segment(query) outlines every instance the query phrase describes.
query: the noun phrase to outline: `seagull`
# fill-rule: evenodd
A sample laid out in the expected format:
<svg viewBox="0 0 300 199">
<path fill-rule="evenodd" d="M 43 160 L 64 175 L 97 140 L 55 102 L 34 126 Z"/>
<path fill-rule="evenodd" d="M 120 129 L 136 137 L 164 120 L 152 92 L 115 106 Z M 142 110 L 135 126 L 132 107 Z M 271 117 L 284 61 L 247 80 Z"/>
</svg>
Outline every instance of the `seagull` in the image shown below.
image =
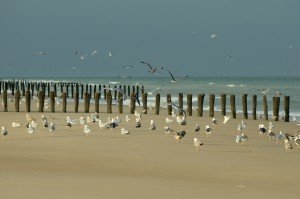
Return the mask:
<svg viewBox="0 0 300 199">
<path fill-rule="evenodd" d="M 241 125 L 242 129 L 246 129 L 247 128 L 247 124 L 242 120 Z"/>
<path fill-rule="evenodd" d="M 86 124 L 86 119 L 85 118 L 81 116 L 79 119 L 80 126 L 81 124 L 82 126 Z"/>
<path fill-rule="evenodd" d="M 280 139 L 281 141 L 284 137 L 285 139 L 285 134 L 281 131 L 280 130 L 279 134 L 276 135 L 277 143 Z"/>
<path fill-rule="evenodd" d="M 176 113 L 172 110 L 171 114 L 172 112 L 172 117 L 175 118 L 177 117 Z"/>
<path fill-rule="evenodd" d="M 218 121 L 214 118 L 212 118 L 212 124 L 214 125 L 218 124 Z"/>
<path fill-rule="evenodd" d="M 150 121 L 150 125 L 149 129 L 151 130 L 155 130 L 156 129 L 156 125 L 155 125 L 153 120 Z"/>
<path fill-rule="evenodd" d="M 122 66 L 122 69 L 127 69 L 134 68 L 136 66 L 129 65 L 125 65 L 127 66 Z"/>
<path fill-rule="evenodd" d="M 184 130 L 183 131 L 177 132 L 176 133 L 174 136 L 174 137 L 178 143 L 184 136 L 185 138 L 186 132 Z"/>
<path fill-rule="evenodd" d="M 43 51 L 38 51 L 34 53 L 37 55 L 47 55 L 47 52 Z"/>
<path fill-rule="evenodd" d="M 141 126 L 141 120 L 138 118 L 136 118 L 136 123 L 135 127 L 138 128 L 142 127 Z"/>
<path fill-rule="evenodd" d="M 111 57 L 112 57 L 112 54 L 109 50 L 108 52 L 108 56 Z"/>
<path fill-rule="evenodd" d="M 212 127 L 211 129 L 209 125 L 206 125 L 205 128 L 207 129 L 205 129 L 207 136 L 211 134 L 212 132 Z"/>
<path fill-rule="evenodd" d="M 173 83 L 177 81 L 175 79 L 171 72 L 167 69 L 166 69 L 170 75 L 172 79 L 171 82 Z"/>
<path fill-rule="evenodd" d="M 12 122 L 12 127 L 20 127 L 21 125 L 21 124 L 16 122 Z"/>
<path fill-rule="evenodd" d="M 273 126 L 272 122 L 269 122 L 269 130 L 273 131 L 274 129 L 274 124 Z"/>
<path fill-rule="evenodd" d="M 141 114 L 139 113 L 138 113 L 135 109 L 134 114 L 137 118 L 141 118 Z"/>
<path fill-rule="evenodd" d="M 139 62 L 145 64 L 149 67 L 149 68 L 148 72 L 153 74 L 157 72 L 156 71 L 160 70 L 158 69 L 163 69 L 163 67 L 157 68 L 153 68 L 149 63 L 142 61 Z"/>
<path fill-rule="evenodd" d="M 241 124 L 239 122 L 237 129 L 240 133 L 243 129 Z"/>
<path fill-rule="evenodd" d="M 26 116 L 27 123 L 28 122 L 32 122 L 30 121 L 36 120 L 34 118 L 27 113 Z"/>
<path fill-rule="evenodd" d="M 127 114 L 125 117 L 125 121 L 128 123 L 130 120 L 129 116 Z"/>
<path fill-rule="evenodd" d="M 35 129 L 34 128 L 31 124 L 28 124 L 27 132 L 30 134 L 34 133 Z"/>
<path fill-rule="evenodd" d="M 94 50 L 92 53 L 92 57 L 93 56 L 97 53 L 98 53 L 98 50 Z"/>
<path fill-rule="evenodd" d="M 147 94 L 149 95 L 153 95 L 154 92 L 157 91 L 161 90 L 161 87 L 159 87 L 153 90 L 148 92 Z"/>
<path fill-rule="evenodd" d="M 283 140 L 285 141 L 285 146 L 284 144 L 286 151 L 286 152 L 290 152 L 291 150 L 292 149 L 293 149 L 292 145 L 289 141 L 288 139 Z"/>
<path fill-rule="evenodd" d="M 276 136 L 272 131 L 270 128 L 268 131 L 268 135 L 270 139 L 270 140 L 274 140 L 276 137 Z"/>
<path fill-rule="evenodd" d="M 193 138 L 194 146 L 196 147 L 196 151 L 199 151 L 200 147 L 203 146 L 203 142 L 199 141 L 198 138 Z"/>
<path fill-rule="evenodd" d="M 35 120 L 31 121 L 30 123 L 33 128 L 37 128 L 38 126 L 38 125 L 35 121 Z"/>
<path fill-rule="evenodd" d="M 299 135 L 294 138 L 294 142 L 299 148 L 300 144 L 300 135 Z"/>
<path fill-rule="evenodd" d="M 127 129 L 123 128 L 122 127 L 121 132 L 122 135 L 129 134 L 129 131 Z"/>
<path fill-rule="evenodd" d="M 263 124 L 259 124 L 259 132 L 261 135 L 265 133 L 266 133 L 267 130 L 266 129 Z"/>
<path fill-rule="evenodd" d="M 51 122 L 48 129 L 51 134 L 53 134 L 55 130 L 55 125 L 52 123 Z"/>
<path fill-rule="evenodd" d="M 173 120 L 167 117 L 166 119 L 166 123 L 169 123 L 167 124 L 172 123 L 173 123 Z"/>
<path fill-rule="evenodd" d="M 88 126 L 88 125 L 85 124 L 84 126 L 84 130 L 83 128 L 85 134 L 87 135 L 92 132 L 91 131 L 91 130 Z"/>
<path fill-rule="evenodd" d="M 108 128 L 108 124 L 103 122 L 100 120 L 99 120 L 98 124 L 100 128 L 101 131 L 103 128 Z"/>
<path fill-rule="evenodd" d="M 3 126 L 1 128 L 2 130 L 2 134 L 4 140 L 5 138 L 8 134 L 8 133 L 7 129 Z"/>
<path fill-rule="evenodd" d="M 187 125 L 186 124 L 186 120 L 184 116 L 180 117 L 181 116 L 177 116 L 176 119 L 179 124 L 183 126 Z"/>
<path fill-rule="evenodd" d="M 43 115 L 42 114 L 41 119 L 42 123 L 44 127 L 48 127 L 48 125 L 47 118 Z"/>
<path fill-rule="evenodd" d="M 199 124 L 196 124 L 195 129 L 194 128 L 195 133 L 199 133 L 200 129 L 200 128 Z"/>
<path fill-rule="evenodd" d="M 294 122 L 298 121 L 297 120 L 296 116 L 293 116 L 292 121 Z"/>
<path fill-rule="evenodd" d="M 166 126 L 164 127 L 165 131 L 164 131 L 166 135 L 171 133 L 172 132 L 174 131 L 167 126 Z"/>
<path fill-rule="evenodd" d="M 229 120 L 229 119 L 232 117 L 227 115 L 223 117 L 225 118 L 224 119 L 223 124 L 226 124 Z"/>
<path fill-rule="evenodd" d="M 219 36 L 217 34 L 213 33 L 211 35 L 210 33 L 210 38 L 217 38 Z"/>
</svg>

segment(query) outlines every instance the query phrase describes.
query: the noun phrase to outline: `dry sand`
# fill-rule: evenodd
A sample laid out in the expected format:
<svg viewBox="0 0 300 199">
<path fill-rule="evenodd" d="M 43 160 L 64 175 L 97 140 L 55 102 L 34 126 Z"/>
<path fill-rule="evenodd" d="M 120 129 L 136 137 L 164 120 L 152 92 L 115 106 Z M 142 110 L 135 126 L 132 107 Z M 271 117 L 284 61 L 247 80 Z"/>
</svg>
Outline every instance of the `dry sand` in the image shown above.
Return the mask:
<svg viewBox="0 0 300 199">
<path fill-rule="evenodd" d="M 143 116 L 142 128 L 135 129 L 134 115 L 130 115 L 131 120 L 127 125 L 125 119 L 128 109 L 124 110 L 124 114 L 116 114 L 116 106 L 113 114 L 103 113 L 106 107 L 101 105 L 100 119 L 104 120 L 108 117 L 120 116 L 122 120 L 121 125 L 115 129 L 100 130 L 97 124 L 89 124 L 93 133 L 86 137 L 79 124 L 67 129 L 65 123 L 66 115 L 76 119 L 90 114 L 84 113 L 51 113 L 47 111 L 43 114 L 51 121 L 50 116 L 56 118 L 52 121 L 56 124 L 57 129 L 54 135 L 49 135 L 47 128 L 39 126 L 34 134 L 27 134 L 25 126 L 25 112 L 3 112 L 2 106 L 0 112 L 0 125 L 7 127 L 9 134 L 6 140 L 0 140 L 0 198 L 20 198 L 25 199 L 42 198 L 69 199 L 83 198 L 87 199 L 96 198 L 223 198 L 299 198 L 300 168 L 300 149 L 295 146 L 291 153 L 286 153 L 283 142 L 270 141 L 267 136 L 258 136 L 258 124 L 263 123 L 268 126 L 268 121 L 247 119 L 248 126 L 245 132 L 249 138 L 244 151 L 235 141 L 237 123 L 241 122 L 241 116 L 235 120 L 230 120 L 227 125 L 221 124 L 221 115 L 216 114 L 220 124 L 213 126 L 212 136 L 207 137 L 204 131 L 204 126 L 211 123 L 211 118 L 207 117 L 207 113 L 201 118 L 196 116 L 188 117 L 186 128 L 174 123 L 168 126 L 177 130 L 185 129 L 188 135 L 178 144 L 172 135 L 165 136 L 164 130 L 166 114 L 164 109 L 160 115 L 154 115 L 152 111 Z M 292 134 L 300 128 L 293 123 L 279 122 L 274 122 L 276 134 L 281 130 Z M 192 137 L 197 137 L 205 143 L 201 151 L 196 151 L 192 141 Z M 202 129 L 199 135 L 194 134 L 193 130 L 196 123 L 199 123 Z M 149 131 L 150 118 L 157 124 L 157 130 Z M 41 114 L 33 110 L 31 114 L 41 125 L 40 118 Z M 18 128 L 11 128 L 12 121 L 22 122 L 22 126 Z M 121 135 L 120 130 L 123 126 L 129 130 L 130 135 Z M 13 110 L 10 104 L 9 110 Z"/>
</svg>

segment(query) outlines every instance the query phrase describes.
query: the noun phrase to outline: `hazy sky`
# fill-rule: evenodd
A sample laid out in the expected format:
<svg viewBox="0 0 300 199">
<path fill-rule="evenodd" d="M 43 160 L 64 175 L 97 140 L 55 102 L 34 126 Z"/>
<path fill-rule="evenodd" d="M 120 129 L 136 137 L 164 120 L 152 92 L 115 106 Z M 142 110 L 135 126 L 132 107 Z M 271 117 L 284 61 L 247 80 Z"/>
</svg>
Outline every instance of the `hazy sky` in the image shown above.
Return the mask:
<svg viewBox="0 0 300 199">
<path fill-rule="evenodd" d="M 136 76 L 148 76 L 147 67 L 138 61 L 143 60 L 148 61 L 154 65 L 168 67 L 177 76 L 188 74 L 192 76 L 234 76 L 238 75 L 249 76 L 257 75 L 268 76 L 291 75 L 300 76 L 300 0 L 150 0 L 24 0 L 0 0 L 0 76 L 35 76 L 39 77 L 66 76 L 117 76 L 126 73 Z M 79 55 L 73 55 L 76 50 L 88 55 L 85 60 L 81 60 Z M 120 68 L 125 65 L 134 65 L 134 69 L 124 70 Z M 48 55 L 36 55 L 36 51 L 45 51 Z M 94 57 L 90 54 L 95 50 L 99 51 Z M 218 36 L 214 38 L 209 37 L 214 33 Z M 108 51 L 112 52 L 112 57 L 108 56 Z M 166 71 L 159 75 L 166 76 Z"/>
</svg>

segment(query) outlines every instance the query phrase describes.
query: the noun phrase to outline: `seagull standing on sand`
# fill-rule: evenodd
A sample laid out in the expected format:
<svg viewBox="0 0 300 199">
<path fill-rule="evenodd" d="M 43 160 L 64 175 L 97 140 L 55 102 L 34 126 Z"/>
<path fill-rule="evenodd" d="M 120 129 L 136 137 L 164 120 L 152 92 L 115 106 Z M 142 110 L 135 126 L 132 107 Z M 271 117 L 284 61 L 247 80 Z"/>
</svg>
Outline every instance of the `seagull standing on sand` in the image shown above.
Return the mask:
<svg viewBox="0 0 300 199">
<path fill-rule="evenodd" d="M 276 136 L 270 128 L 268 131 L 268 137 L 271 139 L 269 140 L 273 140 L 277 137 Z"/>
<path fill-rule="evenodd" d="M 167 124 L 172 123 L 173 123 L 173 120 L 167 117 L 166 119 L 166 123 L 169 123 Z"/>
<path fill-rule="evenodd" d="M 55 125 L 52 123 L 51 122 L 48 129 L 51 135 L 52 134 L 53 134 L 55 130 Z"/>
<path fill-rule="evenodd" d="M 207 136 L 211 134 L 212 132 L 212 128 L 208 125 L 205 126 L 206 129 L 205 129 Z"/>
<path fill-rule="evenodd" d="M 125 117 L 125 121 L 128 123 L 130 120 L 129 116 L 127 114 Z"/>
<path fill-rule="evenodd" d="M 136 123 L 135 127 L 138 128 L 142 127 L 141 126 L 141 119 L 140 118 L 136 118 Z"/>
<path fill-rule="evenodd" d="M 129 134 L 129 131 L 127 129 L 123 128 L 121 130 L 121 134 L 124 135 Z"/>
<path fill-rule="evenodd" d="M 2 134 L 4 140 L 5 138 L 8 134 L 8 133 L 7 129 L 3 126 L 1 128 L 2 130 Z"/>
<path fill-rule="evenodd" d="M 224 119 L 223 124 L 227 124 L 228 120 L 229 122 L 230 116 L 226 115 L 225 117 L 224 115 Z"/>
<path fill-rule="evenodd" d="M 167 126 L 164 127 L 165 131 L 164 131 L 166 135 L 170 134 L 173 130 L 171 129 Z"/>
<path fill-rule="evenodd" d="M 27 132 L 30 134 L 34 133 L 35 129 L 34 128 L 31 124 L 28 124 Z"/>
<path fill-rule="evenodd" d="M 42 114 L 41 119 L 42 123 L 44 127 L 48 127 L 48 125 L 47 118 L 43 115 Z"/>
<path fill-rule="evenodd" d="M 16 122 L 12 122 L 12 127 L 20 127 L 21 125 L 21 124 Z"/>
<path fill-rule="evenodd" d="M 175 140 L 176 138 L 177 144 L 184 136 L 185 138 L 186 132 L 184 130 L 183 131 L 177 132 L 176 133 L 174 136 Z"/>
<path fill-rule="evenodd" d="M 267 130 L 266 129 L 263 124 L 259 124 L 259 134 L 261 134 L 261 135 L 266 133 Z"/>
<path fill-rule="evenodd" d="M 83 128 L 85 134 L 87 135 L 92 132 L 91 131 L 91 130 L 88 126 L 88 125 L 85 124 L 84 126 L 84 130 Z"/>
<path fill-rule="evenodd" d="M 196 151 L 199 151 L 200 147 L 203 146 L 203 142 L 199 141 L 198 138 L 193 138 L 194 146 L 196 147 Z"/>
<path fill-rule="evenodd" d="M 281 141 L 285 136 L 285 134 L 281 131 L 280 130 L 279 134 L 276 135 L 277 143 L 280 139 Z"/>
<path fill-rule="evenodd" d="M 293 149 L 292 145 L 289 141 L 288 139 L 283 140 L 285 141 L 285 146 L 284 144 L 286 151 L 286 152 L 290 152 L 291 150 L 292 149 Z"/>
<path fill-rule="evenodd" d="M 214 125 L 218 124 L 218 121 L 214 118 L 212 118 L 212 124 Z"/>
<path fill-rule="evenodd" d="M 156 125 L 155 125 L 153 120 L 150 121 L 150 125 L 149 129 L 151 130 L 155 130 L 156 129 Z"/>
<path fill-rule="evenodd" d="M 199 133 L 200 132 L 200 128 L 199 124 L 196 124 L 195 129 L 194 128 L 195 133 Z"/>
</svg>

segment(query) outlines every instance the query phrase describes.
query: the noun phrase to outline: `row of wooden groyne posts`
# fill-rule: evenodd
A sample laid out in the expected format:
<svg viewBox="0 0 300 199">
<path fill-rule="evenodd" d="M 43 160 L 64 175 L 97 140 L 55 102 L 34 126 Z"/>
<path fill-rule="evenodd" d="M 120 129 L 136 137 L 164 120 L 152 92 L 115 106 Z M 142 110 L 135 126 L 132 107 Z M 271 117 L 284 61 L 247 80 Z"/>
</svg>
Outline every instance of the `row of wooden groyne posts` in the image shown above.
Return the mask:
<svg viewBox="0 0 300 199">
<path fill-rule="evenodd" d="M 107 105 L 107 113 L 112 113 L 113 98 L 118 101 L 118 109 L 119 113 L 123 113 L 123 94 L 117 90 L 117 88 L 121 89 L 128 94 L 130 102 L 130 113 L 134 113 L 136 106 L 136 101 L 139 100 L 141 90 L 142 102 L 142 107 L 146 115 L 147 113 L 147 94 L 145 91 L 144 86 L 138 87 L 140 86 L 112 85 L 104 85 L 58 82 L 32 82 L 20 81 L 0 81 L 0 95 L 2 93 L 4 112 L 8 112 L 8 101 L 7 90 L 10 90 L 12 95 L 15 96 L 15 111 L 19 112 L 21 95 L 25 97 L 25 112 L 31 112 L 31 97 L 37 94 L 39 105 L 38 112 L 44 112 L 44 105 L 46 94 L 50 99 L 50 111 L 55 113 L 55 99 L 58 95 L 57 88 L 60 88 L 60 96 L 62 100 L 62 111 L 67 113 L 67 99 L 71 97 L 74 99 L 74 112 L 77 113 L 79 105 L 79 98 L 84 99 L 83 108 L 85 113 L 89 113 L 90 109 L 90 102 L 92 97 L 94 97 L 95 103 L 95 112 L 99 112 L 99 102 L 102 93 Z M 273 96 L 273 118 L 276 122 L 279 120 L 280 96 Z M 248 119 L 248 94 L 242 94 L 242 114 L 244 119 Z M 284 121 L 289 123 L 290 96 L 284 96 Z M 198 94 L 197 116 L 203 117 L 203 109 L 205 94 Z M 215 94 L 209 94 L 209 116 L 214 118 L 215 110 Z M 236 99 L 235 95 L 230 95 L 230 108 L 232 118 L 236 119 L 237 115 L 236 106 Z M 227 115 L 226 110 L 226 106 L 227 94 L 221 94 L 220 99 L 221 113 L 223 116 Z M 252 95 L 252 116 L 255 121 L 257 118 L 257 95 Z M 192 94 L 187 94 L 186 112 L 188 116 L 192 116 Z M 264 119 L 269 120 L 267 96 L 263 94 L 263 113 Z M 160 101 L 161 97 L 159 93 L 156 93 L 154 111 L 157 116 L 159 114 L 161 106 Z M 179 92 L 178 97 L 179 115 L 183 115 L 183 94 Z M 168 115 L 171 115 L 173 107 L 171 104 L 171 94 L 167 94 L 166 99 L 168 104 L 167 109 Z M 113 89 L 105 89 L 109 87 Z"/>
</svg>

